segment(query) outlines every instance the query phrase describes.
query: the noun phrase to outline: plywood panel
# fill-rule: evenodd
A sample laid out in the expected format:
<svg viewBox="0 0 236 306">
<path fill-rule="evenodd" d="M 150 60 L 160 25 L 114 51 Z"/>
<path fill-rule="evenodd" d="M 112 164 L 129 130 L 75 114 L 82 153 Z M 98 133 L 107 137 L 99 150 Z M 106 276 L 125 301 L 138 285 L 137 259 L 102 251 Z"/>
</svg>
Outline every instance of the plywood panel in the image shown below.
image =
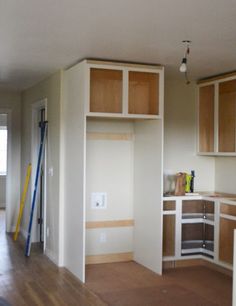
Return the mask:
<svg viewBox="0 0 236 306">
<path fill-rule="evenodd" d="M 219 152 L 235 152 L 235 140 L 236 134 L 235 136 L 236 122 L 236 80 L 231 81 L 223 82 L 219 84 Z"/>
<path fill-rule="evenodd" d="M 86 229 L 103 228 L 120 227 L 129 227 L 134 225 L 134 220 L 111 220 L 109 221 L 92 221 L 86 222 Z"/>
<path fill-rule="evenodd" d="M 208 201 L 203 201 L 203 205 L 205 206 L 205 213 L 210 214 L 214 214 L 215 209 L 214 204 L 214 202 Z"/>
<path fill-rule="evenodd" d="M 118 70 L 103 69 L 99 69 L 91 68 L 90 73 L 90 112 L 114 113 L 122 113 L 122 81 L 123 77 L 122 75 L 122 71 Z"/>
<path fill-rule="evenodd" d="M 112 140 L 116 141 L 124 140 L 129 141 L 133 140 L 134 135 L 133 134 L 125 133 L 109 133 L 91 132 L 87 132 L 87 140 Z"/>
<path fill-rule="evenodd" d="M 199 151 L 202 152 L 213 152 L 214 150 L 214 85 L 207 85 L 209 86 L 200 87 L 199 90 Z"/>
<path fill-rule="evenodd" d="M 164 211 L 175 210 L 176 208 L 176 202 L 174 201 L 164 201 L 163 204 L 163 209 Z"/>
<path fill-rule="evenodd" d="M 235 216 L 236 216 L 236 206 L 227 204 L 221 204 L 220 207 L 220 212 L 224 214 Z"/>
<path fill-rule="evenodd" d="M 200 200 L 184 200 L 182 203 L 182 213 L 203 213 L 204 209 L 204 205 L 203 207 L 204 201 Z"/>
<path fill-rule="evenodd" d="M 128 109 L 130 114 L 142 114 L 159 115 L 159 74 L 155 73 L 139 72 L 129 71 L 129 90 L 128 101 L 129 105 Z"/>
<path fill-rule="evenodd" d="M 106 254 L 96 255 L 92 255 L 86 256 L 86 264 L 96 264 L 105 263 L 120 262 L 124 262 L 133 260 L 133 254 L 132 252 L 128 252 L 129 253 Z"/>
<path fill-rule="evenodd" d="M 204 236 L 203 223 L 194 223 L 192 224 L 182 224 L 182 241 L 191 240 L 203 240 Z"/>
<path fill-rule="evenodd" d="M 224 262 L 231 264 L 233 263 L 233 239 L 234 229 L 236 229 L 236 221 L 220 218 L 220 232 L 219 251 L 219 259 Z"/>
<path fill-rule="evenodd" d="M 214 226 L 212 225 L 207 224 L 203 225 L 205 226 L 205 238 L 204 236 L 205 240 L 211 241 L 214 241 Z"/>
<path fill-rule="evenodd" d="M 163 218 L 163 256 L 174 256 L 175 254 L 175 215 L 164 215 Z"/>
</svg>

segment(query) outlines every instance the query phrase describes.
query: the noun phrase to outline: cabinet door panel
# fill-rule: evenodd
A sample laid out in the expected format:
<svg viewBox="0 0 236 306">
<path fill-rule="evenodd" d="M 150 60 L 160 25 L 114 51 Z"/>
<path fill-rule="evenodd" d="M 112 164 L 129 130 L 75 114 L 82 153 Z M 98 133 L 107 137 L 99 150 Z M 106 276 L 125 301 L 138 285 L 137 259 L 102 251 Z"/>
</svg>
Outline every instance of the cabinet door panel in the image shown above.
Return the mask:
<svg viewBox="0 0 236 306">
<path fill-rule="evenodd" d="M 159 74 L 155 73 L 142 72 L 138 72 L 130 71 L 129 74 L 129 85 L 128 104 L 129 102 L 128 108 L 129 114 L 157 115 L 159 114 Z"/>
<path fill-rule="evenodd" d="M 199 90 L 199 151 L 202 152 L 213 152 L 214 150 L 214 85 L 207 85 L 209 86 L 200 87 Z"/>
<path fill-rule="evenodd" d="M 175 215 L 164 215 L 163 218 L 163 256 L 174 256 L 175 254 Z"/>
<path fill-rule="evenodd" d="M 219 259 L 224 262 L 231 264 L 233 263 L 233 239 L 234 229 L 236 229 L 236 221 L 223 218 L 220 218 L 220 232 L 219 251 Z"/>
<path fill-rule="evenodd" d="M 235 152 L 235 144 L 236 112 L 236 79 L 231 81 L 223 82 L 219 84 L 219 152 Z"/>
</svg>

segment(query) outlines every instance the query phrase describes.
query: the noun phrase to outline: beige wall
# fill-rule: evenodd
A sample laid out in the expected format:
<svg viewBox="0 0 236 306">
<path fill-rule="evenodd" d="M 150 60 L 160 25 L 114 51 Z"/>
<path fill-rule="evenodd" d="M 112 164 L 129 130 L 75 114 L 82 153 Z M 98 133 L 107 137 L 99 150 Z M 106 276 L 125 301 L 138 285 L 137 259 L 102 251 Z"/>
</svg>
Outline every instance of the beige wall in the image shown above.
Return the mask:
<svg viewBox="0 0 236 306">
<path fill-rule="evenodd" d="M 86 221 L 122 220 L 133 219 L 133 140 L 134 130 L 132 122 L 117 120 L 113 121 L 109 120 L 92 120 L 87 123 L 87 131 L 90 133 L 104 133 L 127 134 L 131 136 L 128 140 L 88 139 L 86 149 L 86 161 L 87 165 L 86 170 Z M 128 228 L 116 228 L 90 229 L 86 231 L 86 255 L 95 255 L 100 254 L 130 252 L 133 251 L 133 227 Z M 91 204 L 91 192 L 107 192 L 107 209 L 92 209 Z M 101 240 L 101 236 L 105 236 L 105 241 Z"/>
<path fill-rule="evenodd" d="M 16 223 L 18 212 L 20 197 L 20 167 L 21 145 L 21 129 L 20 125 L 21 115 L 21 98 L 20 93 L 16 92 L 4 91 L 0 91 L 0 113 L 8 113 L 8 124 L 9 122 L 8 131 L 8 176 L 6 186 L 6 201 L 7 205 L 6 220 L 6 230 L 10 232 L 14 231 Z"/>
<path fill-rule="evenodd" d="M 216 158 L 215 177 L 215 190 L 221 192 L 232 193 L 236 194 L 236 157 L 218 157 Z"/>
<path fill-rule="evenodd" d="M 27 166 L 30 161 L 31 163 L 31 148 L 32 114 L 32 103 L 36 102 L 45 98 L 47 99 L 48 131 L 47 163 L 47 168 L 46 172 L 47 176 L 47 198 L 46 203 L 47 214 L 46 225 L 49 230 L 49 237 L 47 237 L 46 252 L 51 259 L 58 263 L 59 257 L 59 230 L 60 226 L 59 221 L 59 205 L 60 163 L 60 120 L 61 98 L 61 85 L 62 75 L 60 71 L 48 78 L 27 90 L 22 93 L 22 156 L 21 173 L 22 183 L 23 183 Z M 28 226 L 31 202 L 30 204 L 31 193 L 29 192 L 27 199 L 22 226 L 22 231 L 26 233 Z M 53 176 L 48 176 L 48 167 L 53 168 Z"/>
<path fill-rule="evenodd" d="M 165 87 L 165 110 L 164 133 L 164 174 L 173 174 L 177 172 L 182 171 L 190 173 L 191 170 L 195 170 L 196 174 L 195 185 L 195 190 L 202 191 L 214 190 L 215 168 L 215 163 L 214 158 L 210 157 L 197 156 L 196 153 L 196 138 L 197 134 L 196 129 L 197 124 L 196 105 L 196 85 L 193 83 L 186 85 L 184 79 L 176 81 L 172 81 L 166 80 Z M 170 185 L 170 181 L 165 178 L 165 190 L 167 191 Z"/>
</svg>

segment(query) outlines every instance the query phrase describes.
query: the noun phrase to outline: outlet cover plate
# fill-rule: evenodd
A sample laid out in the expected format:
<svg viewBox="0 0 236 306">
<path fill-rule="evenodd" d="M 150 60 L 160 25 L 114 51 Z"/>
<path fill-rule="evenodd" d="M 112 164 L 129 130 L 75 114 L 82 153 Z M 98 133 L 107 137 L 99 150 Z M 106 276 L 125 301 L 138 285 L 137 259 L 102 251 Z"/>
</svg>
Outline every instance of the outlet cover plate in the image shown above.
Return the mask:
<svg viewBox="0 0 236 306">
<path fill-rule="evenodd" d="M 107 193 L 105 192 L 92 192 L 91 197 L 91 208 L 94 209 L 106 209 L 107 207 Z"/>
</svg>

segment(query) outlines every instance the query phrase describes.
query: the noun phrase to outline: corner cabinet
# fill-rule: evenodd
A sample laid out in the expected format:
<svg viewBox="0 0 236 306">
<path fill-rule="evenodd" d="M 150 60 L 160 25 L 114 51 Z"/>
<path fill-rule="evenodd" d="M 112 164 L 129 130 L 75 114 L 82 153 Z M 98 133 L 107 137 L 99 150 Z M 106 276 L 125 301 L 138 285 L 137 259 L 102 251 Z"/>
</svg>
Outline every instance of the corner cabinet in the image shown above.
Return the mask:
<svg viewBox="0 0 236 306">
<path fill-rule="evenodd" d="M 64 265 L 84 283 L 86 274 L 86 264 L 104 263 L 133 260 L 160 274 L 162 273 L 162 231 L 163 125 L 164 68 L 160 66 L 98 61 L 92 60 L 84 60 L 64 72 L 63 83 L 63 101 L 62 105 L 63 139 L 64 153 L 62 157 L 64 166 L 63 179 L 65 211 L 64 218 Z"/>
<path fill-rule="evenodd" d="M 161 102 L 163 99 L 163 67 L 159 66 L 135 65 L 112 63 L 93 61 L 87 61 L 87 100 L 86 111 L 88 116 L 95 117 L 108 117 L 151 118 L 156 119 L 163 117 L 163 105 Z"/>
<path fill-rule="evenodd" d="M 236 73 L 226 75 L 212 79 L 205 80 L 199 82 L 198 89 L 198 153 L 202 155 L 236 156 Z"/>
</svg>

